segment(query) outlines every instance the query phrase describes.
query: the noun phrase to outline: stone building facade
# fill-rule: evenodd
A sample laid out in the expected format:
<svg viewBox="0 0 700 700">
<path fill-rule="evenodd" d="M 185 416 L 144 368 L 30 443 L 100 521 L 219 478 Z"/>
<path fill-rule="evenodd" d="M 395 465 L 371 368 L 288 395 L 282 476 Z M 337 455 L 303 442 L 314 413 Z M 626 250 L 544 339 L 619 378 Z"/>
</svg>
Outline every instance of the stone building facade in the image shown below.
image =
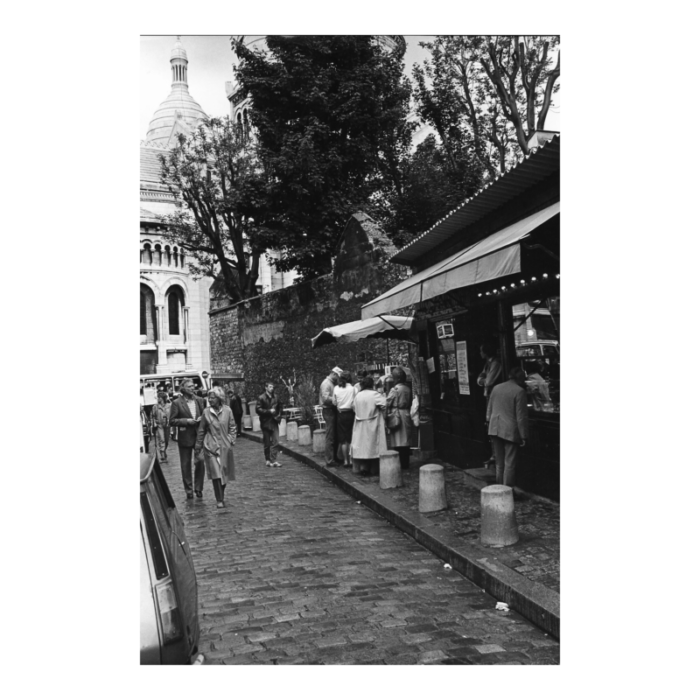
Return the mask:
<svg viewBox="0 0 700 700">
<path fill-rule="evenodd" d="M 208 314 L 210 279 L 193 279 L 188 270 L 185 251 L 162 238 L 163 226 L 158 218 L 175 211 L 177 204 L 167 187 L 160 182 L 160 156 L 173 146 L 177 133 L 187 133 L 206 115 L 197 102 L 189 95 L 187 79 L 187 54 L 178 37 L 170 56 L 172 80 L 171 93 L 155 112 L 149 126 L 146 140 L 140 143 L 140 374 L 160 374 L 184 370 L 209 370 L 209 333 Z"/>
</svg>

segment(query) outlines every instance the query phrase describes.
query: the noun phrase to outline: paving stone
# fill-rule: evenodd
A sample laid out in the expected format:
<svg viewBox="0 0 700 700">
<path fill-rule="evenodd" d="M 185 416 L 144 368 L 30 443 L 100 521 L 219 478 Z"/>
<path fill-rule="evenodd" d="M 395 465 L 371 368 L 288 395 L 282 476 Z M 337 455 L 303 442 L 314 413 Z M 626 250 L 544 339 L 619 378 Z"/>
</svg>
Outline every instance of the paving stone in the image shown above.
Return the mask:
<svg viewBox="0 0 700 700">
<path fill-rule="evenodd" d="M 183 497 L 176 443 L 163 470 L 183 519 L 198 578 L 201 628 L 200 646 L 207 664 L 364 664 L 558 664 L 559 644 L 526 621 L 494 611 L 496 601 L 454 571 L 446 571 L 438 559 L 367 508 L 358 508 L 355 502 L 316 471 L 291 458 L 285 458 L 284 476 L 260 468 L 262 445 L 241 438 L 235 448 L 237 479 L 227 490 L 227 509 L 217 513 L 210 484 L 205 484 L 205 498 L 189 504 Z M 512 559 L 519 567 L 549 564 L 539 555 L 551 553 L 548 545 L 535 543 L 542 551 L 531 549 Z"/>
</svg>

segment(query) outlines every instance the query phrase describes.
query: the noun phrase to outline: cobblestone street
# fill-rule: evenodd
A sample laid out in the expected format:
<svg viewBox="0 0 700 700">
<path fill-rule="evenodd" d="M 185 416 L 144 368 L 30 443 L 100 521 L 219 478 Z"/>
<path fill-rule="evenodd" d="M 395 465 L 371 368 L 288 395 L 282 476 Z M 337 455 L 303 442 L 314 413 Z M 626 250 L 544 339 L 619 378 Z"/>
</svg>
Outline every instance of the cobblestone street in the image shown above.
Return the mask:
<svg viewBox="0 0 700 700">
<path fill-rule="evenodd" d="M 186 501 L 180 477 L 177 443 L 171 443 L 163 470 L 184 521 L 198 576 L 201 632 L 200 649 L 211 664 L 559 664 L 559 644 L 516 613 L 495 611 L 496 600 L 454 571 L 443 568 L 443 562 L 381 518 L 354 501 L 311 468 L 281 454 L 282 469 L 265 469 L 261 445 L 241 438 L 235 447 L 237 478 L 226 490 L 227 509 L 216 510 L 211 482 L 205 481 L 204 498 Z"/>
</svg>

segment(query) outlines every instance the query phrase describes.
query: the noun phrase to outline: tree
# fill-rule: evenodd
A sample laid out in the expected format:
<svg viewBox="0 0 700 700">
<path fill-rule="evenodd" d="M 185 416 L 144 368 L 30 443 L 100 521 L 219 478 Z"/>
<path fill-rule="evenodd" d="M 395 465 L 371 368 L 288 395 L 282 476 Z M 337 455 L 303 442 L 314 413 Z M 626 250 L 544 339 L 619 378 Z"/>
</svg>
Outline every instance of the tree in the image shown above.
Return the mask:
<svg viewBox="0 0 700 700">
<path fill-rule="evenodd" d="M 190 272 L 196 277 L 205 275 L 220 278 L 227 293 L 234 302 L 257 295 L 255 286 L 258 278 L 260 257 L 270 246 L 271 235 L 266 226 L 265 175 L 249 140 L 238 130 L 230 119 L 211 118 L 204 121 L 188 136 L 178 134 L 178 144 L 166 155 L 161 155 L 161 180 L 184 206 L 162 219 L 167 226 L 165 237 L 188 251 Z"/>
<path fill-rule="evenodd" d="M 241 88 L 252 97 L 251 122 L 255 130 L 259 158 L 265 168 L 269 229 L 277 234 L 275 249 L 282 254 L 278 270 L 296 269 L 305 280 L 328 271 L 338 235 L 351 215 L 359 208 L 373 214 L 391 193 L 402 191 L 401 161 L 409 151 L 412 127 L 408 119 L 411 91 L 410 82 L 402 75 L 405 43 L 399 36 L 386 43 L 369 36 L 268 36 L 267 51 L 245 47 L 242 37 L 232 39 L 232 47 L 241 61 L 235 72 Z"/>
<path fill-rule="evenodd" d="M 436 129 L 450 159 L 467 148 L 490 177 L 506 171 L 517 159 L 519 154 L 528 154 L 527 143 L 534 132 L 543 129 L 553 95 L 558 91 L 560 71 L 559 36 L 440 36 L 433 42 L 420 43 L 431 52 L 430 60 L 414 66 L 415 94 L 419 115 Z"/>
<path fill-rule="evenodd" d="M 392 199 L 387 220 L 381 220 L 396 246 L 403 246 L 416 235 L 425 231 L 448 212 L 476 192 L 482 181 L 481 172 L 466 150 L 450 154 L 431 133 L 417 146 L 415 152 L 402 162 L 402 190 Z"/>
</svg>

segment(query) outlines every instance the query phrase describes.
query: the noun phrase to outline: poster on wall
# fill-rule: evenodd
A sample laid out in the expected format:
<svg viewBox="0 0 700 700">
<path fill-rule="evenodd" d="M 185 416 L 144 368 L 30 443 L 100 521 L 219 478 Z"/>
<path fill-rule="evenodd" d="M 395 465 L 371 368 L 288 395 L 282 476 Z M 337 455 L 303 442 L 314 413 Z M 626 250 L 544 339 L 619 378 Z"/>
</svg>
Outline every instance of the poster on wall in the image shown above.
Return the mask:
<svg viewBox="0 0 700 700">
<path fill-rule="evenodd" d="M 428 372 L 431 373 L 435 372 L 435 362 L 433 357 L 428 358 L 426 365 L 427 363 Z"/>
<path fill-rule="evenodd" d="M 459 391 L 460 395 L 469 395 L 470 393 L 467 359 L 467 352 L 466 341 L 458 341 L 456 344 L 456 354 Z"/>
</svg>

